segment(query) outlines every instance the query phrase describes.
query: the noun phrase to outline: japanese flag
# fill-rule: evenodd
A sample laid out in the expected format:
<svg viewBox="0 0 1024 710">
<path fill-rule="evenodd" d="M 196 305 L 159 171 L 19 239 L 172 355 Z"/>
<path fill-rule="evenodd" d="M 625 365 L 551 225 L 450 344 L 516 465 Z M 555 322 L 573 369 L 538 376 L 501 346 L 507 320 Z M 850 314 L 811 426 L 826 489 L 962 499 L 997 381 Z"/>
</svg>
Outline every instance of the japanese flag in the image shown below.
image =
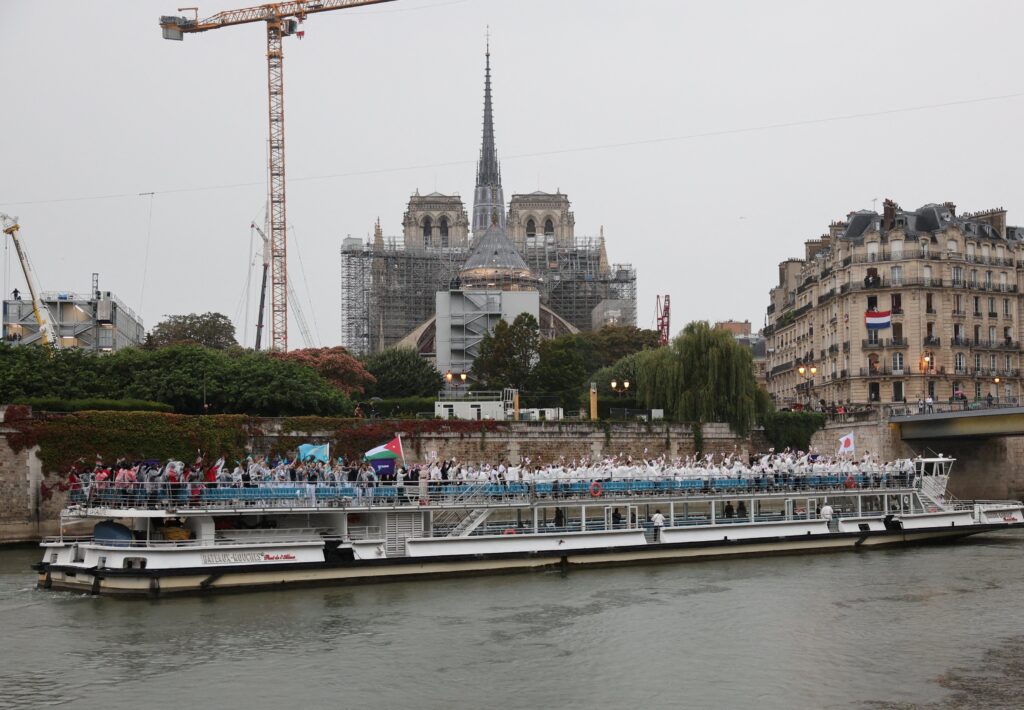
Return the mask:
<svg viewBox="0 0 1024 710">
<path fill-rule="evenodd" d="M 852 432 L 840 438 L 839 443 L 839 447 L 838 454 L 853 453 L 855 448 L 854 439 L 854 435 Z"/>
</svg>

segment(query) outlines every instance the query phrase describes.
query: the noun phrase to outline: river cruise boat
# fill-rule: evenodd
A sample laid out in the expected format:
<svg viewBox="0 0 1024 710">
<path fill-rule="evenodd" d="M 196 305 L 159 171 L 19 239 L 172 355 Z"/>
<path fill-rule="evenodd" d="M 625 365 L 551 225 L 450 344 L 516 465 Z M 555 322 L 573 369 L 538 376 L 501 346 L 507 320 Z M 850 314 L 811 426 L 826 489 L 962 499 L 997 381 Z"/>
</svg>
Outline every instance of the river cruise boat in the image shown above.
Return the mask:
<svg viewBox="0 0 1024 710">
<path fill-rule="evenodd" d="M 179 489 L 164 483 L 156 489 L 111 489 L 75 492 L 61 516 L 61 535 L 42 541 L 43 558 L 35 567 L 40 588 L 126 596 L 158 596 L 296 585 L 330 584 L 625 564 L 671 562 L 725 557 L 836 551 L 954 539 L 1024 525 L 1024 507 L 1020 501 L 957 501 L 945 492 L 953 459 L 937 457 L 902 461 L 870 472 L 722 475 L 717 471 L 688 470 L 647 478 L 604 471 L 591 478 L 493 483 L 418 482 L 404 485 L 375 483 L 331 485 L 272 483 Z"/>
</svg>

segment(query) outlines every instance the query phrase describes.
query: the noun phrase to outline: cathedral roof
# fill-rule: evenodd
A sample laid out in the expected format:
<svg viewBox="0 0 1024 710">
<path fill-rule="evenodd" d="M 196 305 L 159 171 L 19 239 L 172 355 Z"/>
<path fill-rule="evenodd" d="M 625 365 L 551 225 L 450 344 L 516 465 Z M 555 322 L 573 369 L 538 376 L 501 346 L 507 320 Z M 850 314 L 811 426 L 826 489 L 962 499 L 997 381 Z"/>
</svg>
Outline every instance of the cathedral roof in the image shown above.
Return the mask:
<svg viewBox="0 0 1024 710">
<path fill-rule="evenodd" d="M 477 238 L 470 254 L 460 272 L 460 279 L 464 286 L 483 286 L 519 284 L 528 287 L 538 281 L 533 275 L 526 263 L 507 236 L 504 229 L 493 223 L 481 237 Z"/>
</svg>

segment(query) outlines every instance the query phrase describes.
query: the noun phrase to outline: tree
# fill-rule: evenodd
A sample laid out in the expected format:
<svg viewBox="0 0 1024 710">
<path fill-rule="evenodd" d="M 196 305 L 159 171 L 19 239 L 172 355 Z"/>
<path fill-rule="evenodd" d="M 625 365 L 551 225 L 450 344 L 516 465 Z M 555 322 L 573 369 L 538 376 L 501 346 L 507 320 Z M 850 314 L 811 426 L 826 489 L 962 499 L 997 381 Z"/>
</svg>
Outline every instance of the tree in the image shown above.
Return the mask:
<svg viewBox="0 0 1024 710">
<path fill-rule="evenodd" d="M 392 347 L 366 358 L 365 367 L 377 382 L 366 390 L 366 394 L 383 398 L 394 398 L 435 396 L 443 385 L 442 375 L 426 360 L 419 355 L 414 348 Z"/>
<path fill-rule="evenodd" d="M 631 325 L 606 325 L 593 334 L 596 346 L 603 360 L 602 366 L 610 365 L 629 355 L 645 350 L 658 348 L 660 335 L 657 331 L 649 329 L 641 329 Z"/>
<path fill-rule="evenodd" d="M 527 313 L 520 313 L 510 325 L 504 320 L 500 320 L 493 331 L 485 334 L 480 345 L 479 353 L 475 359 L 472 368 L 472 374 L 482 389 L 502 389 L 508 387 L 524 390 L 528 389 L 531 376 L 539 355 L 539 326 L 535 317 Z"/>
<path fill-rule="evenodd" d="M 271 357 L 308 366 L 337 388 L 346 394 L 361 393 L 375 382 L 373 375 L 368 372 L 360 361 L 354 357 L 342 346 L 326 348 L 311 348 L 282 352 L 271 351 Z"/>
<path fill-rule="evenodd" d="M 98 398 L 109 400 L 137 399 L 170 404 L 178 413 L 242 413 L 266 416 L 352 413 L 352 404 L 345 393 L 307 364 L 240 349 L 218 350 L 192 345 L 175 345 L 152 350 L 126 349 L 105 356 L 78 349 L 69 349 L 48 353 L 45 348 L 0 346 L 0 403 L 39 397 L 66 400 Z"/>
<path fill-rule="evenodd" d="M 558 406 L 568 410 L 578 409 L 580 401 L 580 397 L 587 383 L 587 374 L 583 358 L 570 339 L 559 338 L 539 343 L 539 358 L 532 374 L 532 382 L 530 388 L 531 400 L 538 399 L 537 405 Z"/>
<path fill-rule="evenodd" d="M 824 427 L 826 422 L 825 415 L 817 412 L 803 411 L 799 412 L 785 411 L 778 411 L 767 414 L 764 420 L 764 428 L 765 436 L 778 451 L 788 447 L 800 450 L 805 450 L 809 449 L 811 439 L 814 433 Z"/>
<path fill-rule="evenodd" d="M 194 344 L 215 349 L 224 349 L 238 344 L 235 338 L 235 328 L 228 317 L 220 313 L 209 312 L 204 314 L 173 315 L 158 323 L 147 336 L 146 347 L 152 349 L 178 344 Z"/>
<path fill-rule="evenodd" d="M 637 365 L 638 394 L 648 407 L 662 408 L 676 420 L 690 422 L 696 428 L 707 422 L 727 422 L 739 435 L 745 435 L 770 409 L 767 397 L 757 384 L 754 376 L 751 353 L 726 331 L 712 329 L 706 321 L 691 322 L 668 348 L 646 351 Z"/>
</svg>

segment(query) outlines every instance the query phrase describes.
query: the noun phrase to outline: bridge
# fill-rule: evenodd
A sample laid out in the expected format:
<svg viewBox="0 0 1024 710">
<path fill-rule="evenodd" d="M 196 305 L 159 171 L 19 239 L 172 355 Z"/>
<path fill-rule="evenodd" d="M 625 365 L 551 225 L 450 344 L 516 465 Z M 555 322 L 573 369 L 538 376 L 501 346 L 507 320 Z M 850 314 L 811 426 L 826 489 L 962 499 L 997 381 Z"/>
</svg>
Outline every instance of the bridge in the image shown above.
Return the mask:
<svg viewBox="0 0 1024 710">
<path fill-rule="evenodd" d="M 890 407 L 888 420 L 890 424 L 898 426 L 900 435 L 903 440 L 960 438 L 1018 435 L 1024 434 L 1024 407 L 1017 403 L 973 406 L 951 405 L 937 405 L 930 412 L 920 413 L 916 407 Z"/>
</svg>

